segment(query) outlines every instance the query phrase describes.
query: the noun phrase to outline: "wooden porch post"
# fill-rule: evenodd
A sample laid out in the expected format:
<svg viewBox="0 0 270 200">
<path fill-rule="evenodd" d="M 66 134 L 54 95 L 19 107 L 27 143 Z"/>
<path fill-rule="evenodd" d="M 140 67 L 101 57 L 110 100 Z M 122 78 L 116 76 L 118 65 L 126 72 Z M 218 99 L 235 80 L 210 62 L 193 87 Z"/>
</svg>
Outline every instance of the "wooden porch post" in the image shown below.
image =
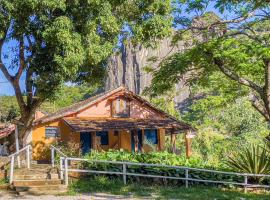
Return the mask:
<svg viewBox="0 0 270 200">
<path fill-rule="evenodd" d="M 137 152 L 139 151 L 139 144 L 138 131 L 137 130 L 133 130 L 134 134 L 134 142 L 135 150 L 134 148 L 135 152 Z"/>
<path fill-rule="evenodd" d="M 172 152 L 175 153 L 176 151 L 176 135 L 173 129 L 171 131 L 171 140 Z"/>
<path fill-rule="evenodd" d="M 96 132 L 92 132 L 91 135 L 92 133 L 92 146 L 93 150 L 97 150 L 97 143 L 96 136 Z"/>
<path fill-rule="evenodd" d="M 192 141 L 192 135 L 190 131 L 189 131 L 185 133 L 185 137 L 186 151 L 186 157 L 189 158 L 190 158 L 190 157 L 192 154 L 192 149 L 191 145 Z"/>
</svg>

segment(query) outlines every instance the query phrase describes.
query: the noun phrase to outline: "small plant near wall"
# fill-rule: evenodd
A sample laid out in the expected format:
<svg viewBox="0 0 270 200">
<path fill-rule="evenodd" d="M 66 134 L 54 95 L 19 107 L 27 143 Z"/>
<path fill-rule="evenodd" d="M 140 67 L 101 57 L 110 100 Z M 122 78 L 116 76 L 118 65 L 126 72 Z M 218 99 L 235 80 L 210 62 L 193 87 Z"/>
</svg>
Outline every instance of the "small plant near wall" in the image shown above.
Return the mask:
<svg viewBox="0 0 270 200">
<path fill-rule="evenodd" d="M 81 144 L 79 143 L 78 143 L 71 141 L 65 142 L 67 141 L 57 141 L 59 142 L 52 144 L 60 150 L 66 155 L 70 157 L 80 157 L 82 155 L 81 148 L 80 149 Z"/>
</svg>

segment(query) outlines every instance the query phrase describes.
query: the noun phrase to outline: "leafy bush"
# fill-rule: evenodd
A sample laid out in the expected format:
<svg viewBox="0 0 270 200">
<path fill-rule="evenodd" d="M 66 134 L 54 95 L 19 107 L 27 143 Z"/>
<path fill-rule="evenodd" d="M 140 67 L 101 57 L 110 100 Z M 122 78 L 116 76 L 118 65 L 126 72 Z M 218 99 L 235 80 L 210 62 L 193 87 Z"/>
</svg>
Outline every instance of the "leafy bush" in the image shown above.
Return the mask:
<svg viewBox="0 0 270 200">
<path fill-rule="evenodd" d="M 165 152 L 155 152 L 140 154 L 142 153 L 132 153 L 121 151 L 110 150 L 105 152 L 101 152 L 93 151 L 84 157 L 90 161 L 86 162 L 80 163 L 80 167 L 85 169 L 89 169 L 103 171 L 122 172 L 122 165 L 118 164 L 102 163 L 92 162 L 92 160 L 124 161 L 157 164 L 161 164 L 173 166 L 186 166 L 194 168 L 203 168 L 224 170 L 228 170 L 228 168 L 214 168 L 206 162 L 198 157 L 194 157 L 187 159 L 183 156 L 178 155 Z M 132 173 L 146 174 L 167 176 L 180 177 L 184 177 L 186 172 L 182 169 L 163 167 L 136 166 L 135 166 L 127 165 L 127 172 Z M 243 178 L 227 175 L 218 174 L 212 173 L 189 170 L 189 177 L 197 179 L 201 179 L 231 181 L 238 181 L 243 182 Z M 141 184 L 154 182 L 158 184 L 170 184 L 174 185 L 179 184 L 181 185 L 185 183 L 181 180 L 159 179 L 148 178 L 142 177 L 138 177 L 128 176 L 128 180 L 131 182 L 140 182 Z M 121 178 L 122 175 L 107 175 L 112 178 L 116 177 Z M 207 182 L 203 184 L 208 185 Z M 193 184 L 199 184 L 194 182 Z"/>
</svg>

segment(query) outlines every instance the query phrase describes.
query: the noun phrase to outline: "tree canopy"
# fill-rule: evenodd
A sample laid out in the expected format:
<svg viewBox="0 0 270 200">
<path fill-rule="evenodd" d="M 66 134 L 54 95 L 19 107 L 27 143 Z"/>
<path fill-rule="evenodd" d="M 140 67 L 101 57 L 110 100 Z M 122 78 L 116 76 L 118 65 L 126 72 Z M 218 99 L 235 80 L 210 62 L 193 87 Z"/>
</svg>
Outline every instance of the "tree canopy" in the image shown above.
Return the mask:
<svg viewBox="0 0 270 200">
<path fill-rule="evenodd" d="M 171 89 L 179 80 L 184 79 L 187 84 L 205 87 L 212 85 L 217 88 L 213 93 L 224 93 L 227 98 L 235 99 L 241 96 L 249 96 L 253 106 L 267 121 L 270 121 L 270 40 L 269 29 L 270 9 L 269 4 L 264 1 L 229 1 L 224 0 L 216 1 L 187 1 L 179 2 L 178 7 L 182 8 L 186 8 L 186 12 L 191 12 L 191 18 L 184 17 L 179 14 L 174 23 L 181 27 L 175 34 L 175 40 L 186 40 L 189 44 L 189 48 L 183 52 L 178 52 L 162 61 L 159 69 L 152 71 L 154 77 L 151 85 L 148 90 L 153 96 L 164 93 Z M 207 6 L 210 4 L 221 13 L 221 17 L 219 17 L 215 14 L 207 11 Z M 231 19 L 225 19 L 222 15 L 227 12 L 231 12 Z M 199 16 L 194 14 L 199 12 Z"/>
<path fill-rule="evenodd" d="M 117 45 L 119 41 L 128 38 L 135 42 L 143 43 L 150 45 L 157 40 L 167 36 L 170 32 L 172 20 L 171 13 L 171 0 L 136 0 L 132 1 L 126 0 L 95 0 L 91 1 L 85 0 L 27 0 L 23 1 L 19 0 L 0 0 L 0 52 L 1 56 L 0 65 L 0 69 L 3 73 L 8 81 L 12 84 L 20 110 L 21 116 L 21 120 L 27 128 L 33 119 L 33 114 L 43 101 L 52 97 L 56 94 L 60 85 L 69 82 L 81 83 L 86 82 L 95 84 L 102 82 L 104 76 L 106 59 Z M 26 91 L 22 91 L 20 83 L 24 79 Z M 11 53 L 3 46 L 10 47 Z M 26 94 L 26 98 L 22 97 Z"/>
</svg>

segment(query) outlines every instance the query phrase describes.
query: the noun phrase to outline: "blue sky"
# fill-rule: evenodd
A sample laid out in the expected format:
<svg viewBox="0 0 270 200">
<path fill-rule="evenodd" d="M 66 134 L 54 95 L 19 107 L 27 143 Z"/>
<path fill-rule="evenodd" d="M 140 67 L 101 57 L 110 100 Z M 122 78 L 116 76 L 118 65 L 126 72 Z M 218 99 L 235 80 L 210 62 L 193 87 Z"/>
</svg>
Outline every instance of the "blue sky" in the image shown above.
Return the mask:
<svg viewBox="0 0 270 200">
<path fill-rule="evenodd" d="M 11 85 L 6 79 L 0 70 L 0 96 L 3 95 L 14 95 L 14 91 Z M 16 43 L 12 40 L 8 42 L 3 46 L 3 52 L 5 52 L 8 56 L 6 57 L 2 55 L 3 62 L 7 65 L 10 65 L 11 63 L 10 55 L 11 56 L 13 56 L 14 52 L 13 54 L 12 49 Z M 214 7 L 210 5 L 207 10 L 209 11 L 213 11 L 217 13 L 219 12 L 214 8 Z M 22 90 L 24 90 L 24 77 L 23 75 L 20 81 Z M 230 18 L 231 17 L 233 16 L 229 14 Z M 190 16 L 194 14 L 188 14 Z M 227 15 L 225 14 L 224 14 L 223 17 Z M 9 70 L 12 72 L 13 72 L 13 70 Z"/>
<path fill-rule="evenodd" d="M 6 66 L 10 66 L 11 64 L 11 58 L 14 54 L 14 47 L 16 46 L 16 42 L 13 40 L 8 41 L 10 42 L 5 43 L 3 47 L 3 51 L 1 51 L 5 53 L 5 55 L 1 55 L 2 57 L 3 62 Z M 14 95 L 14 91 L 12 86 L 11 85 L 7 80 L 1 71 L 0 72 L 0 96 L 3 95 Z M 24 89 L 23 86 L 24 86 L 23 81 L 24 81 L 24 77 L 23 75 L 21 81 L 20 79 L 20 84 L 22 87 L 22 89 Z M 9 71 L 13 74 L 14 74 L 12 69 L 9 69 Z"/>
</svg>

